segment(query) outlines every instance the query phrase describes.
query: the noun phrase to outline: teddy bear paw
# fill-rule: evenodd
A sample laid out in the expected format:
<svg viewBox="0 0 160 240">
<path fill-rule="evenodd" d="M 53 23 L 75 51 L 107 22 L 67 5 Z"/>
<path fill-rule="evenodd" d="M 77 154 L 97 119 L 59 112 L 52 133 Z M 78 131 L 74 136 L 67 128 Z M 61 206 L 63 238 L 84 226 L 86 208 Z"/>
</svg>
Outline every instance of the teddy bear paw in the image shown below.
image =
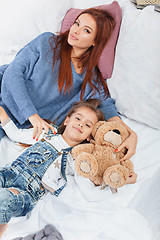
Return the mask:
<svg viewBox="0 0 160 240">
<path fill-rule="evenodd" d="M 103 179 L 104 182 L 111 187 L 116 188 L 118 188 L 126 184 L 129 174 L 129 170 L 123 166 L 119 165 L 115 165 L 111 167 L 110 167 L 104 172 Z"/>
<path fill-rule="evenodd" d="M 80 166 L 79 166 L 82 172 L 83 171 L 85 173 L 90 173 L 91 171 L 91 164 L 87 161 L 81 161 Z"/>
<path fill-rule="evenodd" d="M 75 160 L 75 168 L 78 174 L 84 177 L 91 177 L 96 175 L 98 170 L 98 166 L 97 162 L 95 158 L 92 154 L 88 153 L 80 153 Z"/>
<path fill-rule="evenodd" d="M 121 180 L 121 177 L 119 173 L 115 172 L 114 172 L 110 175 L 110 179 L 113 183 L 118 182 Z"/>
</svg>

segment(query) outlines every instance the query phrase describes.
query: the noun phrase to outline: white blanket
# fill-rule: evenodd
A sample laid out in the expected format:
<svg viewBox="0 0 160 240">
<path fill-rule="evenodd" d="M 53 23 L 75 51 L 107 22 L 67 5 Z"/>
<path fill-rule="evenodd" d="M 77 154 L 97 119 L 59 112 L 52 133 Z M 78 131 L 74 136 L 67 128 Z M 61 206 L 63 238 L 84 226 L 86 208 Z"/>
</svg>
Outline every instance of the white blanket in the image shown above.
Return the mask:
<svg viewBox="0 0 160 240">
<path fill-rule="evenodd" d="M 160 175 L 156 174 L 160 169 L 160 162 L 158 157 L 160 142 L 160 131 L 127 119 L 124 119 L 127 124 L 138 133 L 138 142 L 137 153 L 132 159 L 135 166 L 135 170 L 138 174 L 137 184 L 131 185 L 127 185 L 119 189 L 117 194 L 112 194 L 109 188 L 102 190 L 98 187 L 95 187 L 89 180 L 79 176 L 69 177 L 67 186 L 58 197 L 48 194 L 40 200 L 34 209 L 27 216 L 19 218 L 12 219 L 7 230 L 2 239 L 3 240 L 10 240 L 19 236 L 25 236 L 30 233 L 35 232 L 39 230 L 49 223 L 53 224 L 61 233 L 65 240 L 120 240 L 143 240 L 141 239 L 150 240 L 156 239 L 160 225 L 159 215 L 160 211 L 160 192 L 154 192 L 152 187 L 155 186 L 155 181 L 160 180 Z M 4 142 L 10 149 L 14 146 L 5 138 L 0 145 L 0 155 L 4 162 L 3 154 L 6 152 L 3 148 Z M 148 199 L 143 199 L 146 193 L 149 197 Z M 143 205 L 138 204 L 143 200 Z M 19 151 L 19 147 L 17 147 L 17 155 Z M 14 150 L 14 156 L 16 155 L 16 151 Z M 7 161 L 12 160 L 9 157 Z M 150 185 L 150 189 L 146 187 Z M 11 158 L 11 151 L 9 154 Z"/>
<path fill-rule="evenodd" d="M 138 174 L 137 184 L 132 185 L 128 185 L 119 189 L 117 194 L 112 194 L 109 188 L 102 190 L 98 187 L 96 187 L 88 180 L 78 176 L 73 178 L 69 177 L 67 186 L 58 198 L 50 194 L 46 195 L 28 215 L 24 217 L 12 219 L 2 240 L 10 240 L 16 237 L 24 236 L 42 229 L 46 224 L 51 223 L 61 232 L 65 240 L 160 240 L 160 193 L 159 189 L 160 175 L 160 163 L 159 159 L 160 137 L 160 131 L 153 128 L 160 129 L 159 125 L 160 113 L 159 109 L 160 99 L 160 73 L 159 69 L 160 49 L 159 45 L 160 39 L 160 13 L 154 11 L 154 6 L 149 6 L 141 10 L 137 10 L 135 6 L 128 0 L 118 0 L 122 8 L 122 22 L 118 42 L 117 42 L 115 63 L 112 77 L 108 82 L 111 95 L 116 101 L 116 105 L 120 113 L 128 117 L 125 121 L 138 135 L 138 140 L 137 153 L 132 159 L 135 166 L 135 170 Z M 57 32 L 60 27 L 60 24 L 66 12 L 70 7 L 83 8 L 104 4 L 109 4 L 113 0 L 63 0 L 59 1 L 55 0 L 22 0 L 6 0 L 1 4 L 0 27 L 1 31 L 0 44 L 0 64 L 9 63 L 13 58 L 18 50 L 34 37 L 45 31 L 50 31 Z M 0 144 L 0 165 L 3 166 L 14 159 L 20 152 L 20 147 L 11 142 L 5 137 Z M 132 122 L 129 118 L 137 120 Z"/>
</svg>

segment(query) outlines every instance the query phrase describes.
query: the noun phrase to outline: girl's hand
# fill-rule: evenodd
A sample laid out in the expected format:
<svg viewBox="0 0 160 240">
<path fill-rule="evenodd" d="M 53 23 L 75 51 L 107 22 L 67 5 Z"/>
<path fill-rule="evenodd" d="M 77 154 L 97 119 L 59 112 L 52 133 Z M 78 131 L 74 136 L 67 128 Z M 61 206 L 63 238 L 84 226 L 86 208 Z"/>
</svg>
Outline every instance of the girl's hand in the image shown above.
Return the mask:
<svg viewBox="0 0 160 240">
<path fill-rule="evenodd" d="M 43 128 L 45 131 L 45 133 L 49 133 L 48 132 L 50 128 L 54 134 L 56 134 L 55 130 L 53 126 L 49 124 L 44 120 L 37 114 L 35 114 L 33 115 L 28 118 L 34 129 L 33 134 L 33 139 L 37 138 L 36 139 L 36 141 L 37 141 L 42 132 Z"/>
<path fill-rule="evenodd" d="M 127 153 L 125 155 L 121 160 L 121 161 L 130 159 L 136 152 L 137 140 L 137 136 L 135 132 L 133 131 L 132 131 L 129 136 L 118 148 L 117 150 L 116 148 L 116 152 L 117 152 L 121 151 L 124 147 L 125 148 L 127 149 Z"/>
</svg>

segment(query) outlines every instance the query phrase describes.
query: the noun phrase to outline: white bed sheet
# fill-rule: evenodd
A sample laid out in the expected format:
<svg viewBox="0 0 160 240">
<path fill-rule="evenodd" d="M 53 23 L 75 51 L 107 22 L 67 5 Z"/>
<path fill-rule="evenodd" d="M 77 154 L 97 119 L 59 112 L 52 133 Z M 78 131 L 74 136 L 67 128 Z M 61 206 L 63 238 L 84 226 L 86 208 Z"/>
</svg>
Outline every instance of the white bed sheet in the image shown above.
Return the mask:
<svg viewBox="0 0 160 240">
<path fill-rule="evenodd" d="M 160 164 L 159 157 L 160 135 L 160 131 L 128 119 L 124 118 L 124 120 L 131 128 L 137 132 L 138 136 L 137 154 L 132 159 L 135 166 L 135 170 L 138 174 L 137 184 L 131 185 L 127 185 L 119 189 L 117 194 L 112 194 L 109 188 L 102 190 L 98 187 L 95 187 L 89 180 L 79 176 L 69 177 L 67 187 L 63 191 L 58 198 L 50 194 L 47 195 L 41 199 L 33 210 L 27 216 L 19 218 L 12 219 L 6 232 L 1 240 L 10 240 L 19 236 L 25 236 L 28 234 L 39 230 L 49 223 L 53 224 L 62 234 L 65 240 L 113 240 L 143 240 L 158 240 L 160 228 L 160 194 L 158 190 L 158 184 L 160 180 Z M 6 145 L 12 149 L 14 144 L 4 138 L 0 146 L 0 156 L 3 156 Z M 14 156 L 19 153 L 19 147 L 17 147 L 17 154 L 14 147 Z M 11 149 L 7 160 L 11 160 Z M 6 154 L 2 159 L 6 161 Z"/>
<path fill-rule="evenodd" d="M 132 159 L 135 166 L 135 170 L 138 174 L 137 184 L 132 185 L 128 185 L 119 189 L 117 194 L 113 195 L 109 189 L 101 190 L 93 185 L 89 180 L 76 176 L 68 179 L 68 185 L 58 198 L 49 194 L 39 201 L 37 205 L 30 214 L 24 217 L 12 219 L 6 232 L 1 240 L 11 240 L 16 237 L 23 236 L 39 230 L 49 223 L 53 224 L 62 234 L 65 240 L 156 240 L 160 240 L 160 193 L 159 189 L 160 175 L 160 163 L 159 159 L 160 137 L 160 131 L 153 128 L 156 123 L 159 127 L 159 104 L 160 100 L 159 89 L 159 83 L 160 75 L 158 62 L 160 57 L 159 46 L 160 33 L 159 28 L 159 23 L 160 13 L 154 11 L 153 7 L 147 7 L 143 10 L 136 10 L 128 0 L 117 0 L 122 8 L 122 16 L 123 20 L 116 50 L 115 64 L 112 78 L 109 81 L 109 85 L 111 94 L 115 99 L 119 111 L 127 116 L 124 120 L 138 135 L 138 140 L 137 153 Z M 109 4 L 113 0 L 63 0 L 59 1 L 53 0 L 43 0 L 25 1 L 25 8 L 21 0 L 16 0 L 11 4 L 12 0 L 6 0 L 1 6 L 2 11 L 0 25 L 1 32 L 0 45 L 0 64 L 9 63 L 14 57 L 17 51 L 25 44 L 34 37 L 44 31 L 51 31 L 56 32 L 59 28 L 65 13 L 70 7 L 81 8 L 85 8 L 103 4 Z M 0 166 L 4 166 L 8 162 L 13 160 L 20 152 L 21 148 L 4 137 L 0 144 Z M 151 108 L 144 97 L 140 102 L 138 97 L 143 98 L 141 93 L 145 90 L 151 99 L 150 102 L 154 104 Z M 119 95 L 129 97 L 122 104 L 119 100 Z M 138 123 L 139 116 L 144 114 L 142 124 Z M 153 111 L 154 107 L 157 109 L 155 118 L 153 116 Z M 143 51 L 142 59 L 136 56 Z M 141 37 L 141 45 L 135 38 Z M 143 111 L 139 110 L 139 102 L 143 107 Z M 137 101 L 135 105 L 135 93 L 140 95 L 136 98 Z M 132 103 L 136 110 L 133 115 Z M 153 54 L 152 48 L 156 50 L 156 54 Z M 149 86 L 152 82 L 154 90 Z M 158 94 L 155 98 L 154 89 Z M 136 119 L 137 121 L 130 120 L 129 118 Z M 144 125 L 145 122 L 151 126 Z M 12 15 L 12 20 L 8 17 Z M 137 92 L 137 85 L 139 89 Z"/>
</svg>

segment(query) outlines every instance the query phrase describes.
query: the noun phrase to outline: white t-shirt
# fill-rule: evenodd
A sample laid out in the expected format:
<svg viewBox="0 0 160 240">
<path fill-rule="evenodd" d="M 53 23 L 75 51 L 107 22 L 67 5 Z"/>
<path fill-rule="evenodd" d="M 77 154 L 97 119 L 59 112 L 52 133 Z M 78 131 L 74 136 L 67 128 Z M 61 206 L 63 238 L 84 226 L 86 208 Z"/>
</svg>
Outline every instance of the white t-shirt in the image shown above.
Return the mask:
<svg viewBox="0 0 160 240">
<path fill-rule="evenodd" d="M 62 155 L 59 155 L 55 161 L 51 164 L 45 173 L 42 179 L 42 181 L 47 189 L 53 192 L 65 184 L 64 180 L 61 176 L 61 171 L 60 173 L 61 165 L 61 161 Z M 13 141 L 28 144 L 33 144 L 37 142 L 33 138 L 33 128 L 29 129 L 18 129 L 15 124 L 11 121 L 10 121 L 5 124 L 7 125 L 2 126 L 8 137 Z M 63 135 L 57 135 L 53 137 L 50 139 L 45 138 L 44 131 L 40 136 L 39 140 L 44 137 L 48 143 L 49 142 L 52 145 L 59 151 L 63 149 L 68 148 L 70 147 L 65 141 L 62 136 Z M 72 157 L 70 153 L 67 156 L 66 175 L 74 175 L 75 172 L 74 167 L 74 162 Z"/>
<path fill-rule="evenodd" d="M 63 178 L 62 179 L 60 171 L 61 167 L 61 161 L 62 155 L 60 155 L 50 166 L 47 170 L 42 179 L 42 182 L 46 184 L 48 186 L 56 190 L 62 186 L 63 186 L 65 182 Z M 58 135 L 53 137 L 49 140 L 45 140 L 47 141 L 52 145 L 59 151 L 63 150 L 62 149 L 70 147 L 64 140 L 62 136 L 60 135 Z M 74 164 L 73 159 L 70 153 L 67 156 L 66 175 L 74 175 Z"/>
</svg>

